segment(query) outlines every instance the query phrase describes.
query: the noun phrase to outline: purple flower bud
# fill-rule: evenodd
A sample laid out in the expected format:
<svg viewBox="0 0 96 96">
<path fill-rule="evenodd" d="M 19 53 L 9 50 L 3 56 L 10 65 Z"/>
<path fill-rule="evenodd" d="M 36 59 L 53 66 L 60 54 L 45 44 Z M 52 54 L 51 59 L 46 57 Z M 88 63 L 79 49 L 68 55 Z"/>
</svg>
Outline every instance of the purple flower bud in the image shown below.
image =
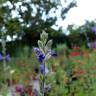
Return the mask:
<svg viewBox="0 0 96 96">
<path fill-rule="evenodd" d="M 42 55 L 42 52 L 39 48 L 35 47 L 34 50 L 34 51 L 38 57 L 41 53 Z"/>
<path fill-rule="evenodd" d="M 53 52 L 51 51 L 53 50 L 48 50 L 48 54 L 49 52 L 51 56 L 57 56 L 57 54 Z"/>
<path fill-rule="evenodd" d="M 40 66 L 40 71 L 43 75 L 44 69 L 44 67 L 42 63 Z"/>
<path fill-rule="evenodd" d="M 53 56 L 57 56 L 57 54 L 55 53 L 50 54 Z"/>
<path fill-rule="evenodd" d="M 0 54 L 0 61 L 3 60 L 3 57 L 1 53 Z"/>
<path fill-rule="evenodd" d="M 57 56 L 57 54 L 52 52 L 51 50 L 48 50 L 46 54 L 46 55 L 42 53 L 42 52 L 39 48 L 35 47 L 34 50 L 36 57 L 38 60 L 38 61 L 42 63 L 44 60 L 44 59 L 47 60 L 52 56 Z"/>
<path fill-rule="evenodd" d="M 11 57 L 10 59 L 10 54 L 7 54 L 6 56 L 6 60 L 9 61 L 10 61 Z M 0 61 L 3 60 L 3 56 L 4 55 L 0 54 Z"/>
<path fill-rule="evenodd" d="M 34 48 L 34 51 L 36 55 L 36 59 L 37 58 L 39 62 L 43 62 L 43 61 L 45 58 L 45 56 L 39 48 Z"/>
<path fill-rule="evenodd" d="M 44 62 L 42 61 L 46 58 L 45 57 L 42 53 L 41 55 L 37 56 L 37 58 L 39 61 L 40 62 Z"/>
<path fill-rule="evenodd" d="M 92 32 L 96 32 L 96 26 L 95 26 L 93 27 L 92 28 Z"/>
<path fill-rule="evenodd" d="M 42 63 L 40 66 L 40 72 L 43 74 L 45 70 L 45 74 L 46 76 L 49 72 L 49 70 L 46 66 L 44 71 L 44 65 Z"/>
</svg>

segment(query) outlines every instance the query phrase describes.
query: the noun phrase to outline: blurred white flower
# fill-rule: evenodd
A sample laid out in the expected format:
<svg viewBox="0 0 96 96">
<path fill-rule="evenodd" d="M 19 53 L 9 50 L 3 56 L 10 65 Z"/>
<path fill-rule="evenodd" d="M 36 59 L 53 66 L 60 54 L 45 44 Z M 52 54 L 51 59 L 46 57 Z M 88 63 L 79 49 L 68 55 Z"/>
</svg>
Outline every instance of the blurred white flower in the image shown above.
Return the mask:
<svg viewBox="0 0 96 96">
<path fill-rule="evenodd" d="M 16 70 L 10 70 L 10 74 L 13 74 L 15 71 Z"/>
</svg>

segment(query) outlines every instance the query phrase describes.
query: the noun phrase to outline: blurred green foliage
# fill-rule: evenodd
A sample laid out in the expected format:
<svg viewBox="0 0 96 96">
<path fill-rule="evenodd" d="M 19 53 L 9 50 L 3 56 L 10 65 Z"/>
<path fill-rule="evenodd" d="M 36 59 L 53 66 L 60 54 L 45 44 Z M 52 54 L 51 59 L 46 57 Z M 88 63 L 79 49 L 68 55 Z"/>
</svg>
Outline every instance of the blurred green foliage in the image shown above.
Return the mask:
<svg viewBox="0 0 96 96">
<path fill-rule="evenodd" d="M 87 43 L 90 42 L 94 42 L 94 41 L 96 37 L 94 32 L 92 32 L 92 29 L 95 25 L 96 27 L 96 21 L 95 20 L 91 21 L 86 20 L 88 21 L 84 22 L 86 23 L 80 26 L 77 26 L 73 24 L 74 25 L 69 25 L 67 29 L 70 33 L 68 37 L 69 37 L 70 41 L 70 43 L 76 44 L 82 46 L 87 46 Z M 87 42 L 87 37 L 89 39 Z"/>
<path fill-rule="evenodd" d="M 61 27 L 60 28 L 56 22 L 58 21 L 58 17 L 57 14 L 59 9 L 60 13 L 59 19 L 64 20 L 68 11 L 72 8 L 76 6 L 76 1 L 74 0 L 69 1 L 71 2 L 63 1 L 65 5 L 62 5 L 61 0 L 26 0 L 1 0 L 0 2 L 0 40 L 2 35 L 1 33 L 4 33 L 5 39 L 8 40 L 8 35 L 11 39 L 11 41 L 7 42 L 6 50 L 13 56 L 16 52 L 16 51 L 21 49 L 21 51 L 23 47 L 27 45 L 31 47 L 33 46 L 37 46 L 37 44 L 36 43 L 39 38 L 40 33 L 45 30 L 49 35 L 50 39 L 52 36 L 54 43 L 54 47 L 56 43 L 60 42 L 64 42 L 63 39 L 65 36 L 66 35 L 62 34 Z M 59 28 L 58 29 L 58 30 L 53 29 L 52 27 L 53 25 Z M 14 40 L 14 36 L 16 37 Z M 1 50 L 1 45 L 0 48 Z M 62 36 L 62 40 L 61 38 Z M 11 51 L 10 49 L 11 47 Z"/>
</svg>

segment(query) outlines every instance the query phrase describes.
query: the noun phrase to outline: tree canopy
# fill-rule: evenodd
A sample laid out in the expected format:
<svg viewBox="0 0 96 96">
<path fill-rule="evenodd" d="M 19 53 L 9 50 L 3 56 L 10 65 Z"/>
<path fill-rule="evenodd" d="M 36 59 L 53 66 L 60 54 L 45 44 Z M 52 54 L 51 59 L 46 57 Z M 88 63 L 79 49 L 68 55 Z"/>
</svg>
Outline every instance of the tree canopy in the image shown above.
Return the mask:
<svg viewBox="0 0 96 96">
<path fill-rule="evenodd" d="M 68 36 L 71 42 L 70 43 L 78 44 L 78 45 L 82 46 L 83 45 L 87 45 L 88 41 L 90 43 L 95 41 L 96 39 L 96 33 L 94 32 L 96 29 L 96 20 L 90 21 L 86 20 L 85 24 L 81 25 L 82 26 L 77 26 L 77 27 L 74 25 L 69 25 L 67 29 L 70 33 L 70 35 Z"/>
<path fill-rule="evenodd" d="M 2 32 L 6 40 L 9 40 L 6 38 L 10 37 L 11 38 L 11 42 L 7 43 L 7 49 L 11 49 L 10 48 L 11 45 L 11 48 L 16 49 L 16 46 L 22 45 L 22 44 L 26 45 L 26 44 L 31 46 L 35 44 L 39 38 L 39 36 L 42 31 L 46 31 L 49 35 L 49 37 L 51 37 L 55 40 L 52 40 L 57 42 L 57 43 L 62 41 L 63 39 L 64 41 L 64 34 L 62 34 L 61 27 L 60 25 L 59 28 L 57 23 L 58 19 L 64 20 L 66 17 L 67 12 L 72 8 L 76 6 L 76 1 L 74 0 L 67 1 L 63 0 L 0 0 L 0 39 L 2 35 Z M 53 29 L 52 27 L 53 25 L 57 27 L 58 27 L 58 29 L 58 30 Z"/>
<path fill-rule="evenodd" d="M 29 34 L 34 37 L 34 35 L 38 35 L 36 34 L 42 32 L 42 30 L 48 31 L 48 30 L 52 29 L 52 26 L 55 25 L 58 18 L 58 17 L 62 19 L 63 20 L 65 19 L 66 15 L 66 14 L 69 10 L 71 8 L 75 6 L 76 6 L 76 2 L 73 1 L 75 0 L 71 0 L 70 3 L 66 3 L 62 4 L 61 0 L 2 0 L 2 2 L 0 1 L 1 2 L 0 5 L 0 26 L 1 32 L 4 31 L 5 33 L 5 35 L 10 35 L 12 39 L 13 35 L 18 35 L 16 36 L 21 37 L 25 34 Z M 66 1 L 62 1 L 64 2 Z M 58 26 L 57 24 L 56 26 Z"/>
</svg>

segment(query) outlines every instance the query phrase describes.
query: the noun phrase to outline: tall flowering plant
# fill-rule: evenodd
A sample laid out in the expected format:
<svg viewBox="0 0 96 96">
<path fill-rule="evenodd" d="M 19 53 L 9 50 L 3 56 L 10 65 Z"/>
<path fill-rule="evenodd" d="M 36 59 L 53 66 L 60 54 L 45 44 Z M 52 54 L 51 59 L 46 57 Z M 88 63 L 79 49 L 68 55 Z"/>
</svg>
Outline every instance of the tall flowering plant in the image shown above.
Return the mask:
<svg viewBox="0 0 96 96">
<path fill-rule="evenodd" d="M 4 80 L 3 80 L 5 84 L 6 82 L 6 78 L 7 74 L 6 75 L 7 71 L 6 73 L 7 66 L 6 63 L 7 57 L 8 57 L 10 56 L 6 56 L 6 45 L 5 34 L 2 30 L 1 34 L 1 38 L 2 42 L 1 41 L 2 49 L 2 53 L 3 55 L 0 54 L 0 62 L 2 59 L 3 63 L 3 72 Z M 4 90 L 2 91 L 3 93 L 2 94 L 6 95 L 7 88 L 6 84 L 4 86 Z"/>
<path fill-rule="evenodd" d="M 52 57 L 50 56 L 55 56 L 57 55 L 53 52 L 52 52 L 51 48 L 52 44 L 52 40 L 48 40 L 48 34 L 46 32 L 42 32 L 42 34 L 40 36 L 40 40 L 38 40 L 38 47 L 35 47 L 34 50 L 36 57 L 41 64 L 40 65 L 40 72 L 43 76 L 42 87 L 42 96 L 45 96 L 45 78 L 47 75 L 49 71 L 48 67 L 47 69 L 47 63 L 46 65 L 47 60 L 48 60 Z"/>
</svg>

